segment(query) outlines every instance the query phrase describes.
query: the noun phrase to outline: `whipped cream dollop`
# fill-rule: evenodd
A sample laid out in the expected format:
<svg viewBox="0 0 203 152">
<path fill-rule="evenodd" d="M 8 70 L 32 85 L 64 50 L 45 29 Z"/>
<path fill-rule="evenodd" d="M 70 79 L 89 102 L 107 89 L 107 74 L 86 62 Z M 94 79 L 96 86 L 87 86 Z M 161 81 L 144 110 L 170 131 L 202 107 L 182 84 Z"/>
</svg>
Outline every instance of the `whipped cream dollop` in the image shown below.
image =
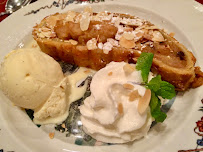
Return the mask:
<svg viewBox="0 0 203 152">
<path fill-rule="evenodd" d="M 96 139 L 96 140 L 108 143 L 124 143 L 129 142 L 142 137 L 146 135 L 150 128 L 152 121 L 152 119 L 149 106 L 144 113 L 140 114 L 138 111 L 138 107 L 139 99 L 145 94 L 146 88 L 140 84 L 143 82 L 140 71 L 136 71 L 134 63 L 130 65 L 123 62 L 111 62 L 104 68 L 100 70 L 95 74 L 93 78 L 90 86 L 91 94 L 84 102 L 84 103 L 80 108 L 81 116 L 81 120 L 83 124 L 83 130 L 89 135 Z"/>
</svg>

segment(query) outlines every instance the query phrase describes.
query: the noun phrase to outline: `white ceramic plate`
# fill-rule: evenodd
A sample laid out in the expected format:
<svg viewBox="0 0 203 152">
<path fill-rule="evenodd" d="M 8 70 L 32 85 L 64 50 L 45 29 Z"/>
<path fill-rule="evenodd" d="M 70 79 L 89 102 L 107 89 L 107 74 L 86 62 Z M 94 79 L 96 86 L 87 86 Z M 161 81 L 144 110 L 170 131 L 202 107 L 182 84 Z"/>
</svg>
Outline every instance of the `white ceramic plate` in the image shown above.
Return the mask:
<svg viewBox="0 0 203 152">
<path fill-rule="evenodd" d="M 128 151 L 143 152 L 173 152 L 183 150 L 202 149 L 202 136 L 194 132 L 194 128 L 196 127 L 196 122 L 202 118 L 202 111 L 199 110 L 202 105 L 201 99 L 203 98 L 203 87 L 198 87 L 200 88 L 190 90 L 184 93 L 179 93 L 176 98 L 175 101 L 167 115 L 169 115 L 163 124 L 158 124 L 151 129 L 147 137 L 129 144 L 105 146 L 79 146 L 63 141 L 58 138 L 50 139 L 47 133 L 35 126 L 25 113 L 18 108 L 11 105 L 10 101 L 0 92 L 0 150 L 9 151 L 31 151 L 35 152 L 42 151 L 56 152 L 79 151 L 77 152 L 86 151 L 107 151 L 111 152 L 115 151 L 124 152 Z M 63 10 L 59 7 L 54 6 L 50 9 L 46 8 L 36 13 L 37 14 L 24 15 L 32 10 L 36 10 L 43 6 L 50 5 L 55 1 L 52 0 L 41 0 L 18 11 L 0 23 L 0 59 L 2 60 L 7 53 L 21 45 L 27 43 L 30 39 L 33 26 L 46 16 L 57 12 L 61 12 L 69 10 L 82 10 L 85 5 L 91 5 L 94 11 L 102 11 L 106 10 L 112 12 L 127 13 L 141 17 L 150 21 L 156 25 L 167 30 L 167 31 L 176 33 L 175 37 L 189 49 L 193 52 L 197 59 L 197 65 L 203 67 L 203 54 L 202 50 L 203 46 L 202 40 L 203 32 L 203 6 L 194 1 L 179 0 L 175 1 L 167 0 L 163 1 L 157 0 L 127 0 L 123 1 L 119 0 L 100 2 L 91 4 L 89 3 L 76 4 L 75 2 L 66 6 Z M 197 127 L 196 131 L 199 132 Z"/>
</svg>

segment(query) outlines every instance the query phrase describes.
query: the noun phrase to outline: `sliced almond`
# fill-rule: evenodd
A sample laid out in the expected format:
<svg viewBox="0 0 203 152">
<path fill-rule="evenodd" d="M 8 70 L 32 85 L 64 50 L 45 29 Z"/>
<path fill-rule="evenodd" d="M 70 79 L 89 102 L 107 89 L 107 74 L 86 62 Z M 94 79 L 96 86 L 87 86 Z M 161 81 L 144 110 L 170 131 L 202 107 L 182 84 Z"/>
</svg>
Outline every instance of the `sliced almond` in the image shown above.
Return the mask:
<svg viewBox="0 0 203 152">
<path fill-rule="evenodd" d="M 82 31 L 84 31 L 88 30 L 90 22 L 90 13 L 84 12 L 82 15 L 82 16 L 80 20 L 80 27 Z"/>
<path fill-rule="evenodd" d="M 85 7 L 84 12 L 87 12 L 91 14 L 93 13 L 92 7 L 88 6 L 90 7 Z"/>
<path fill-rule="evenodd" d="M 113 72 L 109 72 L 108 75 L 108 76 L 112 76 Z"/>
<path fill-rule="evenodd" d="M 77 14 L 74 19 L 75 23 L 79 23 L 82 17 L 82 14 Z"/>
<path fill-rule="evenodd" d="M 51 29 L 46 27 L 42 27 L 41 30 L 42 32 L 46 32 L 51 31 Z"/>
<path fill-rule="evenodd" d="M 100 17 L 104 17 L 108 16 L 108 13 L 104 11 L 105 12 L 101 12 L 97 13 L 97 15 L 95 16 L 102 18 Z"/>
<path fill-rule="evenodd" d="M 130 74 L 135 71 L 135 68 L 129 64 L 125 64 L 123 67 L 123 69 L 126 74 Z"/>
<path fill-rule="evenodd" d="M 119 27 L 121 19 L 120 17 L 117 17 L 114 22 L 114 26 L 117 27 Z"/>
<path fill-rule="evenodd" d="M 123 18 L 121 21 L 122 24 L 133 26 L 141 26 L 142 24 L 142 20 L 137 19 L 133 18 L 135 19 L 126 18 Z"/>
<path fill-rule="evenodd" d="M 141 98 L 140 99 L 138 105 L 138 111 L 141 116 L 147 109 L 149 105 L 151 97 L 151 90 L 149 89 L 148 88 L 145 92 L 144 96 Z"/>
<path fill-rule="evenodd" d="M 125 29 L 124 27 L 124 31 L 128 32 L 132 32 L 133 30 L 134 29 L 130 27 L 126 27 Z"/>
<path fill-rule="evenodd" d="M 108 37 L 107 42 L 109 42 L 113 45 L 111 46 L 118 46 L 118 41 L 114 39 L 110 38 L 109 39 Z"/>
<path fill-rule="evenodd" d="M 100 21 L 101 20 L 99 16 L 95 15 L 94 17 L 92 14 L 91 19 L 91 20 Z"/>
<path fill-rule="evenodd" d="M 169 32 L 169 36 L 174 37 L 175 35 L 174 31 L 173 33 L 172 31 L 170 34 Z"/>
<path fill-rule="evenodd" d="M 164 38 L 162 34 L 158 31 L 154 31 L 153 34 L 153 36 L 152 41 L 163 42 L 164 40 Z"/>
<path fill-rule="evenodd" d="M 89 69 L 87 70 L 86 70 L 83 72 L 87 74 L 91 72 Z"/>
<path fill-rule="evenodd" d="M 123 88 L 131 90 L 135 89 L 134 88 L 134 86 L 130 84 L 126 83 L 124 85 L 123 83 Z"/>
<path fill-rule="evenodd" d="M 139 90 L 136 90 L 132 91 L 129 95 L 129 101 L 131 102 L 135 100 L 136 99 L 137 99 L 141 97 L 138 91 Z"/>
<path fill-rule="evenodd" d="M 145 29 L 153 29 L 151 30 L 156 29 L 160 29 L 156 26 L 147 26 L 149 27 L 145 27 Z"/>
<path fill-rule="evenodd" d="M 65 21 L 70 21 L 74 22 L 74 19 L 76 16 L 77 15 L 76 12 L 72 11 L 68 11 L 67 15 L 65 19 Z"/>
<path fill-rule="evenodd" d="M 144 33 L 143 31 L 139 31 L 135 34 L 136 36 L 137 37 L 143 37 Z"/>
<path fill-rule="evenodd" d="M 37 44 L 32 44 L 31 48 L 32 47 L 33 48 L 37 48 Z"/>
<path fill-rule="evenodd" d="M 37 36 L 40 38 L 45 38 L 45 35 L 42 33 L 37 33 Z"/>
<path fill-rule="evenodd" d="M 135 47 L 135 43 L 134 40 L 128 40 L 126 39 L 122 36 L 120 39 L 119 44 L 123 47 L 128 49 L 133 48 Z"/>
<path fill-rule="evenodd" d="M 49 138 L 52 139 L 53 139 L 55 134 L 53 133 L 49 133 Z"/>
<path fill-rule="evenodd" d="M 99 43 L 98 44 L 98 48 L 102 50 L 103 48 L 103 43 L 101 42 Z"/>
<path fill-rule="evenodd" d="M 61 125 L 63 129 L 64 127 L 65 129 L 65 124 L 64 123 Z"/>
<path fill-rule="evenodd" d="M 122 114 L 123 114 L 123 107 L 122 103 L 118 103 L 118 107 L 117 108 L 119 113 Z"/>
<path fill-rule="evenodd" d="M 134 31 L 135 37 L 134 39 L 135 41 L 136 42 L 141 39 L 144 35 L 144 31 L 142 30 L 136 31 L 138 30 Z"/>
<path fill-rule="evenodd" d="M 88 50 L 92 50 L 97 49 L 97 42 L 96 38 L 92 38 L 92 39 L 88 41 L 86 45 L 88 49 Z"/>
<path fill-rule="evenodd" d="M 56 17 L 59 19 L 57 20 L 62 20 L 66 18 L 67 16 L 67 14 L 65 13 L 61 13 L 63 14 L 58 14 Z"/>
<path fill-rule="evenodd" d="M 134 39 L 134 35 L 132 33 L 126 32 L 122 35 L 126 40 L 133 40 Z"/>
<path fill-rule="evenodd" d="M 71 40 L 66 40 L 63 42 L 68 42 L 72 44 L 73 45 L 77 45 L 79 43 L 77 41 L 70 39 Z"/>
<path fill-rule="evenodd" d="M 50 16 L 48 17 L 47 17 L 45 21 L 46 21 L 46 26 L 50 28 L 54 28 L 54 26 L 55 26 L 58 19 L 57 16 Z"/>
<path fill-rule="evenodd" d="M 139 57 L 137 57 L 133 58 L 134 61 L 137 62 L 138 58 Z"/>
<path fill-rule="evenodd" d="M 54 32 L 48 31 L 46 32 L 42 32 L 42 33 L 45 37 L 50 38 L 56 37 L 56 34 Z"/>
<path fill-rule="evenodd" d="M 104 42 L 103 49 L 104 54 L 107 54 L 112 50 L 113 46 L 110 42 L 106 42 L 105 44 Z"/>
</svg>

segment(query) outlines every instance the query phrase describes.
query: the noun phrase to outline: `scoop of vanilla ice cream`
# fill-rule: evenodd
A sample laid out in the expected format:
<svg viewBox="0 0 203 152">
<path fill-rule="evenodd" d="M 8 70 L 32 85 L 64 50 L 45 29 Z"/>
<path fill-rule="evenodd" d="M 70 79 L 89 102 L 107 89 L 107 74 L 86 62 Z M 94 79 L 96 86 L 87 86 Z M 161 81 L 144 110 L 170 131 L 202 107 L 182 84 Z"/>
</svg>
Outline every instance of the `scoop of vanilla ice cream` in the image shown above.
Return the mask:
<svg viewBox="0 0 203 152">
<path fill-rule="evenodd" d="M 130 99 L 130 95 L 132 92 L 137 90 L 140 96 L 144 96 L 146 89 L 144 86 L 140 85 L 143 82 L 140 71 L 135 71 L 135 65 L 130 65 L 133 66 L 134 72 L 128 73 L 124 70 L 125 62 L 112 62 L 104 68 L 98 71 L 94 76 L 91 83 L 90 88 L 91 92 L 91 96 L 84 101 L 84 105 L 80 106 L 80 111 L 82 115 L 81 120 L 83 124 L 83 128 L 85 132 L 97 140 L 102 141 L 108 143 L 124 143 L 138 139 L 146 135 L 150 128 L 152 122 L 152 118 L 150 112 L 149 106 L 146 111 L 142 114 L 138 113 L 138 109 L 139 98 Z"/>
<path fill-rule="evenodd" d="M 38 107 L 44 103 L 48 99 L 54 88 L 56 86 L 61 82 L 64 77 L 60 66 L 54 59 L 47 55 L 41 52 L 30 49 L 18 49 L 20 50 L 15 50 L 10 53 L 5 57 L 4 61 L 1 65 L 0 72 L 0 88 L 9 99 L 16 105 L 21 107 L 30 109 L 34 109 Z"/>
</svg>

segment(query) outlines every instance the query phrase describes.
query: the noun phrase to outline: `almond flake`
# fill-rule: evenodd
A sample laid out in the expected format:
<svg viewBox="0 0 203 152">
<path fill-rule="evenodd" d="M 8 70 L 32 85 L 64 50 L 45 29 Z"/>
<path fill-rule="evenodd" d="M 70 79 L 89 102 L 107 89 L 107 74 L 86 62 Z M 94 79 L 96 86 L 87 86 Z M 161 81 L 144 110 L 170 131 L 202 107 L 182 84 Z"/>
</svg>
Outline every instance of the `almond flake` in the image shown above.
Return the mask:
<svg viewBox="0 0 203 152">
<path fill-rule="evenodd" d="M 136 58 L 133 58 L 134 61 L 137 62 L 138 58 L 134 57 Z M 140 52 L 140 54 L 141 54 L 141 53 Z"/>
<path fill-rule="evenodd" d="M 153 36 L 152 41 L 163 42 L 164 40 L 164 38 L 162 34 L 158 31 L 154 31 L 153 34 Z"/>
<path fill-rule="evenodd" d="M 121 19 L 120 17 L 112 17 L 111 22 L 112 23 L 113 23 L 115 27 L 119 27 Z"/>
<path fill-rule="evenodd" d="M 120 39 L 119 44 L 123 47 L 128 49 L 133 48 L 135 47 L 135 43 L 134 40 L 128 40 L 126 39 L 122 36 Z"/>
<path fill-rule="evenodd" d="M 88 50 L 92 50 L 97 49 L 97 42 L 96 38 L 92 38 L 92 39 L 88 41 L 86 45 L 88 49 Z"/>
<path fill-rule="evenodd" d="M 64 42 L 68 42 L 72 44 L 73 45 L 77 45 L 79 43 L 76 41 L 71 39 L 69 40 L 64 40 Z"/>
<path fill-rule="evenodd" d="M 37 44 L 32 44 L 32 48 L 36 48 L 37 46 Z"/>
<path fill-rule="evenodd" d="M 43 27 L 42 26 L 41 31 L 46 32 L 51 31 L 51 29 L 46 27 Z"/>
<path fill-rule="evenodd" d="M 133 30 L 133 28 L 129 27 L 127 27 L 123 30 L 127 32 L 132 32 Z"/>
<path fill-rule="evenodd" d="M 131 90 L 135 89 L 134 88 L 134 86 L 130 84 L 126 83 L 124 85 L 123 83 L 123 88 Z"/>
<path fill-rule="evenodd" d="M 56 34 L 50 31 L 46 31 L 48 32 L 42 32 L 43 35 L 47 38 L 51 38 L 56 37 Z"/>
<path fill-rule="evenodd" d="M 58 20 L 57 16 L 50 16 L 48 17 L 47 17 L 45 21 L 46 21 L 46 26 L 52 29 L 53 29 L 56 24 L 57 20 Z"/>
<path fill-rule="evenodd" d="M 109 38 L 108 37 L 107 42 L 109 42 L 114 46 L 118 46 L 118 41 L 114 40 L 116 39 Z"/>
<path fill-rule="evenodd" d="M 139 90 L 136 90 L 132 91 L 129 95 L 129 101 L 131 102 L 135 100 L 136 99 L 137 99 L 141 97 L 138 91 Z"/>
<path fill-rule="evenodd" d="M 138 19 L 133 18 L 135 19 L 125 18 L 123 18 L 121 21 L 122 24 L 124 24 L 132 26 L 141 26 L 143 24 L 141 19 L 136 18 Z"/>
<path fill-rule="evenodd" d="M 112 72 L 110 72 L 109 71 L 108 76 L 110 76 L 114 73 Z"/>
<path fill-rule="evenodd" d="M 65 124 L 64 123 L 61 125 L 63 129 L 64 127 L 65 129 Z"/>
<path fill-rule="evenodd" d="M 103 43 L 101 41 L 99 44 L 98 42 L 98 47 L 99 49 L 103 50 Z"/>
<path fill-rule="evenodd" d="M 135 68 L 129 64 L 125 64 L 123 67 L 123 69 L 126 74 L 130 74 L 135 71 Z"/>
<path fill-rule="evenodd" d="M 104 42 L 103 49 L 104 54 L 108 54 L 110 50 L 111 51 L 113 47 L 113 46 L 110 42 L 106 42 L 105 44 Z"/>
<path fill-rule="evenodd" d="M 96 15 L 97 16 L 91 16 L 91 20 L 97 21 L 101 21 L 100 17 Z"/>
<path fill-rule="evenodd" d="M 75 23 L 79 23 L 82 17 L 82 14 L 77 14 L 79 15 L 76 15 L 74 19 L 75 21 Z"/>
<path fill-rule="evenodd" d="M 45 38 L 45 35 L 41 33 L 37 33 L 37 36 L 40 38 Z"/>
<path fill-rule="evenodd" d="M 134 39 L 134 35 L 132 33 L 126 32 L 122 35 L 126 40 L 133 40 Z"/>
<path fill-rule="evenodd" d="M 117 108 L 119 113 L 122 114 L 123 114 L 123 107 L 122 103 L 118 103 L 118 107 Z"/>
<path fill-rule="evenodd" d="M 52 139 L 53 139 L 55 134 L 53 133 L 49 133 L 49 138 Z"/>
<path fill-rule="evenodd" d="M 65 19 L 65 21 L 70 21 L 74 22 L 74 18 L 76 17 L 76 12 L 72 11 L 68 11 L 67 15 Z"/>
<path fill-rule="evenodd" d="M 151 97 L 151 90 L 149 89 L 148 88 L 145 92 L 144 96 L 139 99 L 138 107 L 138 111 L 141 116 L 143 114 L 143 112 L 144 114 L 147 109 L 149 105 Z"/>
<path fill-rule="evenodd" d="M 156 26 L 147 26 L 149 27 L 145 27 L 145 29 L 149 29 L 153 30 L 154 29 L 160 29 Z"/>
<path fill-rule="evenodd" d="M 90 14 L 86 12 L 85 11 L 82 15 L 81 19 L 80 20 L 80 27 L 82 31 L 84 31 L 88 30 L 90 22 Z"/>
<path fill-rule="evenodd" d="M 169 36 L 174 37 L 175 35 L 174 31 L 173 33 L 172 31 L 170 34 L 169 32 Z"/>
<path fill-rule="evenodd" d="M 88 69 L 89 70 L 86 70 L 83 72 L 87 74 L 90 73 L 90 70 Z"/>
<path fill-rule="evenodd" d="M 142 37 L 144 34 L 144 32 L 140 31 L 136 33 L 136 37 Z"/>
<path fill-rule="evenodd" d="M 86 12 L 92 14 L 93 12 L 92 7 L 88 6 L 90 7 L 85 7 L 84 12 Z"/>
</svg>

